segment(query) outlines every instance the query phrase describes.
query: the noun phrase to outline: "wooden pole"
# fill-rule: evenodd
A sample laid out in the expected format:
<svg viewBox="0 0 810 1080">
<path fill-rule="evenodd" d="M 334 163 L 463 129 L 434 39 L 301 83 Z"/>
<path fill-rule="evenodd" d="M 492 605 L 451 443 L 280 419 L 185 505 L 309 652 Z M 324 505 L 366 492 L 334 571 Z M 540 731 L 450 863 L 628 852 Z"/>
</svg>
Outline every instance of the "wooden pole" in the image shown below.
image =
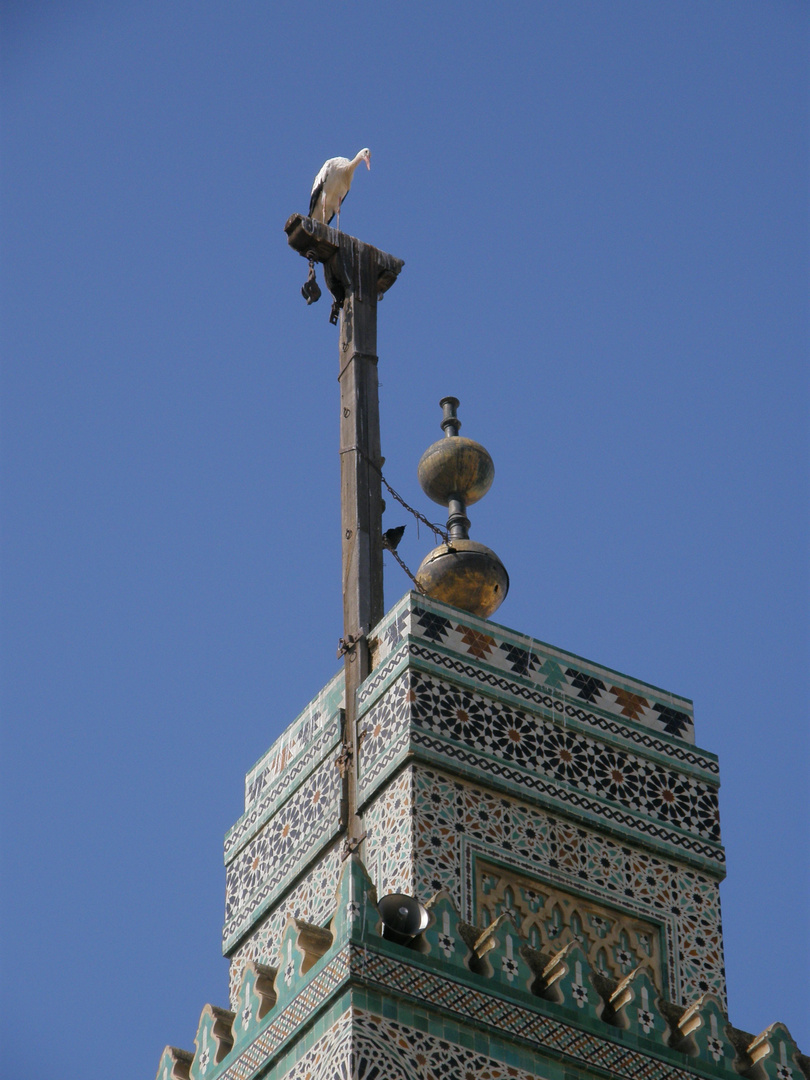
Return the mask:
<svg viewBox="0 0 810 1080">
<path fill-rule="evenodd" d="M 345 829 L 344 857 L 357 849 L 364 835 L 358 813 L 357 766 L 358 762 L 357 691 L 371 670 L 368 633 L 384 614 L 380 427 L 377 367 L 377 299 L 395 280 L 404 263 L 363 242 L 299 215 L 292 216 L 285 227 L 290 244 L 304 256 L 322 262 L 331 288 L 343 293 L 339 342 L 341 502 L 343 607 L 343 637 L 345 696 L 345 724 L 343 753 L 344 797 L 343 825 Z"/>
</svg>

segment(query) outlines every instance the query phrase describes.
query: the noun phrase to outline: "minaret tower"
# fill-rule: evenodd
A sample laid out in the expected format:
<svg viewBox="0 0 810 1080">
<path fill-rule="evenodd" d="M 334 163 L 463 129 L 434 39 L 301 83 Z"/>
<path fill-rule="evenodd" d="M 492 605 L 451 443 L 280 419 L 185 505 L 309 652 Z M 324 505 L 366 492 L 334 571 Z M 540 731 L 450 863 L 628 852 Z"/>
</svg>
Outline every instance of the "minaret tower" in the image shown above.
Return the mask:
<svg viewBox="0 0 810 1080">
<path fill-rule="evenodd" d="M 192 1052 L 165 1047 L 157 1080 L 565 1080 L 738 1080 L 810 1080 L 810 1064 L 779 1022 L 756 1035 L 736 1030 L 727 1019 L 719 893 L 725 866 L 719 831 L 717 757 L 695 746 L 692 701 L 489 621 L 510 588 L 507 572 L 495 552 L 469 537 L 468 507 L 485 495 L 495 476 L 491 457 L 480 444 L 460 435 L 457 398 L 442 399 L 442 437 L 424 453 L 417 472 L 425 495 L 449 510 L 446 531 L 414 575 L 414 590 L 383 611 L 382 465 L 377 388 L 376 304 L 401 271 L 402 261 L 324 225 L 295 214 L 284 227 L 291 247 L 309 260 L 308 303 L 318 298 L 315 265 L 322 264 L 339 331 L 340 439 L 344 617 L 340 670 L 246 775 L 244 813 L 225 837 L 226 899 L 223 949 L 230 962 L 230 1008 L 203 1007 Z"/>
</svg>

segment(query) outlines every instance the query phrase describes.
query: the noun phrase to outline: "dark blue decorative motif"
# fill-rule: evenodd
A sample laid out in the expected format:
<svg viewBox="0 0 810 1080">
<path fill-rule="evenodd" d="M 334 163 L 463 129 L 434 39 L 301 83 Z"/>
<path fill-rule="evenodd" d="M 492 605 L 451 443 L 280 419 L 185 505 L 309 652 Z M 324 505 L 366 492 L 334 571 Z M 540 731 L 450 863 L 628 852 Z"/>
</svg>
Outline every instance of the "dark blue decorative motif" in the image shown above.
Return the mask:
<svg viewBox="0 0 810 1080">
<path fill-rule="evenodd" d="M 413 610 L 418 619 L 418 624 L 422 628 L 424 637 L 433 642 L 441 642 L 448 634 L 452 627 L 451 621 L 440 615 L 425 610 L 415 606 Z"/>
<path fill-rule="evenodd" d="M 565 673 L 571 680 L 573 686 L 579 691 L 578 697 L 588 702 L 594 702 L 606 688 L 602 681 L 592 676 L 590 676 L 574 668 L 568 668 Z"/>
<path fill-rule="evenodd" d="M 510 666 L 512 671 L 516 674 L 525 676 L 531 671 L 537 670 L 538 665 L 536 659 L 530 652 L 517 646 L 505 642 L 500 645 L 500 650 L 506 654 L 506 661 Z"/>
<path fill-rule="evenodd" d="M 653 709 L 660 714 L 660 719 L 664 726 L 664 730 L 669 734 L 680 737 L 684 731 L 690 727 L 691 723 L 690 717 L 685 713 L 659 703 L 654 705 Z"/>
</svg>

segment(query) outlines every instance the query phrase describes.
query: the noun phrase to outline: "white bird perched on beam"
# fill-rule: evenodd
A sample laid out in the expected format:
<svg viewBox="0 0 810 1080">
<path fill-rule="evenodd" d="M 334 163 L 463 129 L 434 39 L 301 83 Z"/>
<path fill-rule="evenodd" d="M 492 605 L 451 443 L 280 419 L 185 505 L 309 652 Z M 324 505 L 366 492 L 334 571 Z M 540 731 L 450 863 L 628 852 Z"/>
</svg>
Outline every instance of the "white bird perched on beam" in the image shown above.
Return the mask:
<svg viewBox="0 0 810 1080">
<path fill-rule="evenodd" d="M 321 168 L 314 181 L 311 193 L 309 216 L 328 225 L 337 213 L 337 228 L 340 229 L 340 207 L 350 189 L 355 169 L 363 160 L 370 171 L 371 151 L 365 147 L 351 160 L 344 157 L 337 157 L 327 160 Z"/>
</svg>

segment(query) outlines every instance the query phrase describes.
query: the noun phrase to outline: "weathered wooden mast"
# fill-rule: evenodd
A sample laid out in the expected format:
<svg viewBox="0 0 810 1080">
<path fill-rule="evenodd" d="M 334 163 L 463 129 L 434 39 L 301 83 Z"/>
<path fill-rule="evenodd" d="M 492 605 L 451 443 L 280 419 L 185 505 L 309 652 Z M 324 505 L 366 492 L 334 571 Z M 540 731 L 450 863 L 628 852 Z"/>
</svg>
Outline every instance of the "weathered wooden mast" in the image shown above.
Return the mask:
<svg viewBox="0 0 810 1080">
<path fill-rule="evenodd" d="M 326 281 L 335 299 L 333 320 L 340 306 L 339 364 L 342 562 L 344 631 L 340 646 L 344 659 L 345 687 L 345 724 L 343 756 L 345 855 L 356 849 L 363 837 L 357 813 L 357 690 L 371 670 L 368 633 L 384 614 L 380 425 L 377 367 L 377 300 L 395 282 L 404 262 L 345 234 L 301 215 L 293 215 L 284 226 L 290 246 L 313 263 L 323 263 Z"/>
</svg>

